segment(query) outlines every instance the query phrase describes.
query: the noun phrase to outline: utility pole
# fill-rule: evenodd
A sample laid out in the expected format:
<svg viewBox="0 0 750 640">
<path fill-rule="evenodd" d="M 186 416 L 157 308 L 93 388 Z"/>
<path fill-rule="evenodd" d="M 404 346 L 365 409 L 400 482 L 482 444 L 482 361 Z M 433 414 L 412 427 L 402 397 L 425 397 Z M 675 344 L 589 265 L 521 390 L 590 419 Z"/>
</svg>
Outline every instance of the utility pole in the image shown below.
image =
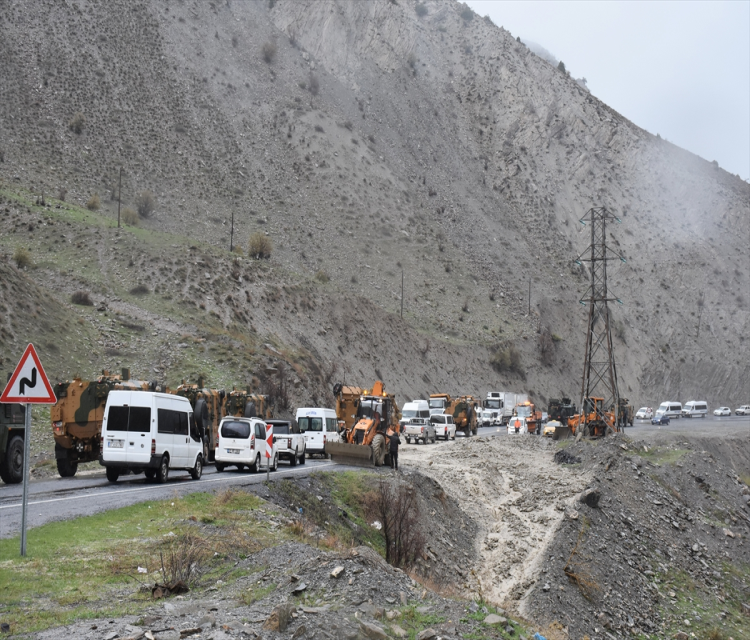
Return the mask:
<svg viewBox="0 0 750 640">
<path fill-rule="evenodd" d="M 119 229 L 120 227 L 120 218 L 121 196 L 121 187 L 122 169 L 122 165 L 119 170 L 118 193 L 118 223 L 117 225 Z"/>
<path fill-rule="evenodd" d="M 231 225 L 230 238 L 230 253 L 233 252 L 233 237 L 234 217 L 234 211 L 232 211 Z"/>
<path fill-rule="evenodd" d="M 528 314 L 530 318 L 531 297 L 531 279 L 529 279 L 528 294 Z"/>
<path fill-rule="evenodd" d="M 404 271 L 402 268 L 402 272 L 401 293 L 401 308 L 400 317 L 403 318 L 403 314 L 404 292 Z"/>
<path fill-rule="evenodd" d="M 608 430 L 604 414 L 612 405 L 615 417 L 614 424 L 615 431 L 619 428 L 619 393 L 611 330 L 608 302 L 615 301 L 621 304 L 621 300 L 610 296 L 607 283 L 607 262 L 616 258 L 625 263 L 625 258 L 606 245 L 606 226 L 608 221 L 622 222 L 604 207 L 595 207 L 590 209 L 580 222 L 591 227 L 591 245 L 574 261 L 579 265 L 583 262 L 589 262 L 591 276 L 590 285 L 579 303 L 589 306 L 589 312 L 584 367 L 581 391 L 581 414 L 580 435 L 605 435 Z M 601 406 L 587 399 L 602 398 Z M 594 418 L 588 419 L 593 412 Z"/>
</svg>

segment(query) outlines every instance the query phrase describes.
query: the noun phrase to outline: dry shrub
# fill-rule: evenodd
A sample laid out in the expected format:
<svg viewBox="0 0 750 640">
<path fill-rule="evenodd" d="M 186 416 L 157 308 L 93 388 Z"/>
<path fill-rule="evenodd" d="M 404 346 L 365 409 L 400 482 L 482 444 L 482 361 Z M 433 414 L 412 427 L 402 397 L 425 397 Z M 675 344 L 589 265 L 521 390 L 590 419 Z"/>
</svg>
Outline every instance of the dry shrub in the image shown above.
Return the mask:
<svg viewBox="0 0 750 640">
<path fill-rule="evenodd" d="M 136 211 L 131 208 L 127 207 L 122 211 L 121 217 L 123 222 L 128 225 L 133 226 L 138 226 L 139 222 L 139 217 Z"/>
<path fill-rule="evenodd" d="M 32 260 L 30 251 L 26 248 L 18 246 L 13 255 L 13 259 L 17 266 L 17 267 L 22 269 L 28 267 L 32 266 Z"/>
<path fill-rule="evenodd" d="M 136 199 L 136 208 L 139 215 L 144 218 L 148 217 L 153 213 L 155 206 L 155 200 L 153 194 L 147 190 L 139 194 Z"/>
<path fill-rule="evenodd" d="M 267 396 L 268 403 L 278 411 L 284 411 L 290 407 L 290 403 L 289 394 L 284 364 L 280 361 L 276 368 L 276 372 L 269 375 L 261 380 L 261 393 Z"/>
<path fill-rule="evenodd" d="M 269 259 L 272 251 L 272 242 L 270 238 L 261 232 L 255 232 L 250 237 L 248 245 L 248 256 L 258 259 Z"/>
<path fill-rule="evenodd" d="M 601 588 L 591 573 L 591 562 L 583 558 L 579 550 L 584 539 L 585 533 L 588 528 L 588 522 L 584 519 L 575 544 L 564 567 L 564 572 L 572 582 L 578 586 L 581 593 L 586 599 L 593 600 L 598 594 Z"/>
<path fill-rule="evenodd" d="M 538 346 L 542 363 L 547 366 L 551 366 L 554 362 L 555 356 L 555 342 L 553 339 L 551 331 L 548 326 L 543 327 L 538 336 Z"/>
<path fill-rule="evenodd" d="M 229 503 L 238 497 L 243 495 L 244 492 L 234 488 L 229 488 L 216 495 L 216 503 L 220 505 L 225 505 Z"/>
<path fill-rule="evenodd" d="M 330 278 L 327 273 L 323 270 L 320 270 L 316 272 L 315 276 L 316 280 L 317 280 L 322 283 L 326 283 L 330 281 Z"/>
<path fill-rule="evenodd" d="M 142 284 L 139 284 L 131 289 L 130 292 L 131 295 L 145 295 L 149 293 L 149 288 Z"/>
<path fill-rule="evenodd" d="M 93 302 L 90 297 L 89 293 L 84 291 L 75 291 L 71 296 L 71 301 L 73 304 L 85 306 L 93 306 Z"/>
<path fill-rule="evenodd" d="M 65 199 L 67 195 L 67 190 L 65 187 L 61 187 L 58 192 L 58 199 L 61 201 L 65 201 Z"/>
<path fill-rule="evenodd" d="M 270 64 L 274 61 L 277 51 L 277 47 L 275 43 L 271 41 L 266 41 L 262 46 L 261 50 L 262 56 L 265 62 Z"/>
<path fill-rule="evenodd" d="M 365 510 L 369 521 L 376 520 L 381 522 L 386 548 L 386 560 L 393 566 L 405 568 L 412 567 L 418 558 L 425 541 L 419 526 L 420 509 L 415 494 L 408 486 L 401 484 L 394 486 L 381 476 L 378 487 L 365 495 Z"/>
<path fill-rule="evenodd" d="M 170 585 L 181 582 L 190 587 L 195 586 L 205 571 L 205 566 L 212 552 L 211 547 L 206 540 L 191 533 L 187 533 L 167 539 L 159 545 L 160 568 L 163 584 Z"/>
<path fill-rule="evenodd" d="M 521 363 L 521 356 L 519 351 L 512 344 L 504 347 L 496 347 L 490 361 L 491 366 L 499 373 L 508 372 L 516 373 L 523 377 L 525 375 Z"/>
<path fill-rule="evenodd" d="M 85 123 L 85 119 L 82 113 L 77 112 L 69 122 L 68 126 L 71 131 L 79 135 L 82 131 Z"/>
<path fill-rule="evenodd" d="M 95 193 L 89 199 L 86 204 L 87 209 L 92 210 L 90 211 L 95 211 L 99 210 L 100 206 L 101 206 L 99 194 Z"/>
</svg>

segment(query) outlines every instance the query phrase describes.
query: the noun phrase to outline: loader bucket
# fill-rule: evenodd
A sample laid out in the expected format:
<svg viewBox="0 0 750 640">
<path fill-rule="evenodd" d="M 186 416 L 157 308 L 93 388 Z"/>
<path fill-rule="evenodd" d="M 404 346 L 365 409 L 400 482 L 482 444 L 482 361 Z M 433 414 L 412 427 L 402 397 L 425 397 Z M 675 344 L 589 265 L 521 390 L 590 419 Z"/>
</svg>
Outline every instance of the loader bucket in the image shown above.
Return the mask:
<svg viewBox="0 0 750 640">
<path fill-rule="evenodd" d="M 337 442 L 327 442 L 324 449 L 325 453 L 331 456 L 332 461 L 341 464 L 366 467 L 374 467 L 373 454 L 372 446 L 366 445 L 360 445 Z"/>
<path fill-rule="evenodd" d="M 555 432 L 553 436 L 553 440 L 562 440 L 571 437 L 572 433 L 570 427 L 566 426 L 555 427 Z"/>
</svg>

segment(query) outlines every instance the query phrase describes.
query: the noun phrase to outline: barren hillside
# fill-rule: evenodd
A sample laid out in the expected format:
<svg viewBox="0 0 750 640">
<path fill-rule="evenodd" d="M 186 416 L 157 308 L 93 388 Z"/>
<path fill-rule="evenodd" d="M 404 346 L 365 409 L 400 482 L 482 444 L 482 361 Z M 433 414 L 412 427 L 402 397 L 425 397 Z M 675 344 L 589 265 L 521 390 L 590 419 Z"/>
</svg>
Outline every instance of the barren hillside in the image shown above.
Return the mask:
<svg viewBox="0 0 750 640">
<path fill-rule="evenodd" d="M 699 397 L 714 405 L 747 402 L 750 390 L 746 337 L 750 332 L 749 293 L 750 186 L 718 167 L 642 130 L 602 103 L 506 32 L 453 1 L 426 1 L 427 14 L 419 16 L 413 0 L 301 0 L 202 2 L 5 0 L 0 16 L 0 183 L 3 217 L 0 245 L 7 262 L 19 245 L 31 248 L 39 301 L 77 313 L 90 338 L 59 332 L 49 338 L 61 352 L 74 347 L 88 354 L 77 361 L 49 357 L 54 377 L 131 365 L 139 377 L 160 377 L 170 383 L 204 372 L 215 385 L 246 384 L 255 373 L 285 377 L 294 403 L 323 397 L 333 377 L 364 385 L 381 376 L 400 399 L 433 391 L 485 393 L 490 387 L 529 391 L 541 402 L 562 392 L 579 395 L 586 312 L 578 303 L 588 278 L 572 261 L 588 245 L 587 231 L 578 221 L 591 206 L 608 206 L 623 220 L 611 240 L 628 261 L 611 272 L 610 283 L 624 304 L 614 310 L 621 391 L 639 404 Z M 136 228 L 115 229 L 118 168 L 123 166 L 122 205 L 135 208 L 137 194 L 153 192 L 156 210 Z M 493 349 L 519 348 L 523 373 L 491 369 Z M 274 248 L 268 261 L 247 258 L 247 238 L 256 231 L 269 235 Z M 29 338 L 20 325 L 0 335 L 3 356 L 10 360 Z M 69 296 L 79 289 L 91 292 L 95 307 L 76 307 Z M 538 331 L 556 336 L 553 352 L 542 359 Z M 228 253 L 232 214 L 235 240 L 246 255 Z M 81 208 L 97 192 L 102 206 L 92 214 Z M 20 301 L 10 295 L 8 313 L 21 314 Z M 404 317 L 400 319 L 401 271 L 404 275 Z M 34 204 L 43 193 L 48 207 Z"/>
</svg>

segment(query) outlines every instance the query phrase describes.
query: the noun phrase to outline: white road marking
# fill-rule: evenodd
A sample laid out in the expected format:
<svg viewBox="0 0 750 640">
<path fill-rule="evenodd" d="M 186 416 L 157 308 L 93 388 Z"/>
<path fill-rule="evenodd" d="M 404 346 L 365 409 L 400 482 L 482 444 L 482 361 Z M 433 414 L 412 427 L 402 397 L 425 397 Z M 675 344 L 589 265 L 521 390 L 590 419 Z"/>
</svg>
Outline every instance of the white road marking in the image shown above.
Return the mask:
<svg viewBox="0 0 750 640">
<path fill-rule="evenodd" d="M 88 498 L 94 496 L 120 495 L 124 494 L 148 491 L 152 491 L 160 486 L 152 486 L 101 492 L 96 492 L 37 501 L 29 501 L 28 506 Z M 201 484 L 218 481 L 237 480 L 244 480 L 266 474 L 259 473 L 254 476 L 243 475 L 229 476 L 224 475 L 199 481 Z M 336 463 L 331 462 L 327 462 L 304 469 L 302 468 L 280 472 L 274 472 L 274 477 L 290 473 L 295 473 L 310 470 L 317 470 L 324 467 L 332 466 Z M 0 510 L 15 508 L 20 508 L 22 503 L 0 506 Z M 169 488 L 170 484 L 164 484 L 161 488 Z"/>
</svg>

